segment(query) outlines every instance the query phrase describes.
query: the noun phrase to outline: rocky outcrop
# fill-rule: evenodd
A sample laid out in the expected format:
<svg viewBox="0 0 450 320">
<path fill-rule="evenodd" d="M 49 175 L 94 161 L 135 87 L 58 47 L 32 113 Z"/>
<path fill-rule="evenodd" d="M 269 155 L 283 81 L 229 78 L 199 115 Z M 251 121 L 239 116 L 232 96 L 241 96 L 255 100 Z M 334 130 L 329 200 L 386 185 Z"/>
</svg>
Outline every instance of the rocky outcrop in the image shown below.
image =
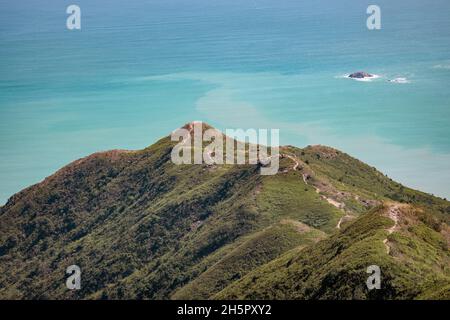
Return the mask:
<svg viewBox="0 0 450 320">
<path fill-rule="evenodd" d="M 358 72 L 353 73 L 348 76 L 350 78 L 360 79 L 367 78 L 371 78 L 374 76 L 370 74 L 365 72 L 360 71 Z"/>
</svg>

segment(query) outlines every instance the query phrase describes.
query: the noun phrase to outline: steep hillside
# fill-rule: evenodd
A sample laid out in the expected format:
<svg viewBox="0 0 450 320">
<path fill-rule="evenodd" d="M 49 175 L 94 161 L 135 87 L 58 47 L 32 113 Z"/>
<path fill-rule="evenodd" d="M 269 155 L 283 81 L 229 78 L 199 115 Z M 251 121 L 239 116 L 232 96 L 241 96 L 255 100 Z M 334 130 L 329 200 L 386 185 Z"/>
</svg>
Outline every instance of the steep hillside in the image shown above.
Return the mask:
<svg viewBox="0 0 450 320">
<path fill-rule="evenodd" d="M 390 203 L 382 207 L 377 208 L 355 220 L 340 232 L 314 246 L 304 249 L 300 247 L 291 251 L 255 270 L 226 288 L 214 297 L 218 299 L 379 299 L 450 298 L 450 258 L 448 246 L 449 229 L 447 225 L 439 224 L 430 214 L 409 205 Z M 381 270 L 381 289 L 368 291 L 366 287 L 366 268 L 371 265 L 378 265 Z"/>
<path fill-rule="evenodd" d="M 0 298 L 98 299 L 102 298 L 165 299 L 186 299 L 220 297 L 271 297 L 308 298 L 345 297 L 374 298 L 361 288 L 360 278 L 368 275 L 361 269 L 374 261 L 388 267 L 392 281 L 390 294 L 377 293 L 383 298 L 424 297 L 445 296 L 448 285 L 448 228 L 450 202 L 401 186 L 374 169 L 339 151 L 324 146 L 311 146 L 303 149 L 287 146 L 280 149 L 280 170 L 276 176 L 260 176 L 260 165 L 174 165 L 169 157 L 175 144 L 166 136 L 150 147 L 139 151 L 117 150 L 94 154 L 71 163 L 43 181 L 16 194 L 0 210 Z M 82 290 L 70 291 L 65 286 L 66 268 L 73 264 L 80 266 L 82 273 Z M 399 206 L 404 214 L 399 227 L 387 235 L 392 220 L 382 214 L 394 203 Z M 274 291 L 264 291 L 260 283 L 273 284 Z M 290 279 L 292 272 L 300 277 L 295 285 Z M 422 287 L 412 287 L 410 283 L 421 280 Z M 398 258 L 409 263 L 411 267 L 403 267 Z M 332 296 L 333 290 L 343 295 Z M 372 210 L 382 204 L 384 209 Z M 361 290 L 351 295 L 350 290 Z M 255 285 L 252 277 L 259 279 Z M 277 267 L 281 271 L 274 276 Z"/>
<path fill-rule="evenodd" d="M 282 220 L 279 224 L 271 226 L 261 231 L 251 235 L 235 248 L 228 253 L 220 260 L 209 268 L 195 279 L 175 293 L 171 298 L 178 299 L 206 299 L 223 289 L 225 285 L 238 279 L 256 267 L 277 257 L 290 249 L 298 247 L 304 247 L 317 242 L 325 237 L 324 233 L 295 220 Z"/>
</svg>

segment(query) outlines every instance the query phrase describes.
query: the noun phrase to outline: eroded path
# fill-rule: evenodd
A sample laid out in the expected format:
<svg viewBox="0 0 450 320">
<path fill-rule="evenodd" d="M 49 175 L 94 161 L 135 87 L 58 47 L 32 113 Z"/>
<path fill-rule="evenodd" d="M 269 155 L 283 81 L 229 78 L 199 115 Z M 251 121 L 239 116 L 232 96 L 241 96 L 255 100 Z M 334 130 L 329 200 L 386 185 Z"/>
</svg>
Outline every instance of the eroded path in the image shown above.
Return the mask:
<svg viewBox="0 0 450 320">
<path fill-rule="evenodd" d="M 388 229 L 387 228 L 388 234 L 388 235 L 392 234 L 398 227 L 398 223 L 400 214 L 400 205 L 398 204 L 393 204 L 388 208 L 387 215 L 390 219 L 394 221 L 394 225 Z M 391 250 L 391 249 L 388 242 L 388 238 L 387 238 L 383 240 L 383 242 L 386 248 L 387 253 L 389 254 Z"/>
<path fill-rule="evenodd" d="M 343 210 L 345 204 L 328 197 L 324 196 L 326 195 L 321 195 L 322 198 L 332 205 L 339 209 Z M 282 155 L 290 159 L 294 162 L 293 168 L 292 169 L 296 171 L 300 164 L 298 159 L 296 157 L 286 154 Z M 306 174 L 302 174 L 302 176 L 304 183 L 311 186 L 315 189 L 316 193 L 320 194 L 322 190 L 319 188 L 313 185 L 308 183 L 307 178 L 308 180 L 308 175 Z"/>
<path fill-rule="evenodd" d="M 317 194 L 320 194 L 320 197 L 325 200 L 330 204 L 339 209 L 342 211 L 344 211 L 345 204 L 340 202 L 336 200 L 321 194 L 322 190 L 316 186 L 309 183 L 308 182 L 308 175 L 304 173 L 302 175 L 303 182 L 306 184 L 314 188 Z M 292 168 L 293 171 L 297 170 L 300 165 L 300 162 L 298 158 L 294 156 L 287 154 L 281 154 L 281 156 L 288 158 L 294 162 L 294 164 Z M 344 215 L 346 216 L 341 217 L 337 224 L 336 228 L 340 229 L 340 226 L 344 219 L 351 218 L 353 217 L 349 215 Z"/>
<path fill-rule="evenodd" d="M 348 215 L 348 214 L 346 215 L 341 217 L 336 227 L 337 229 L 341 229 L 341 225 L 344 220 L 349 220 L 354 219 L 354 216 Z"/>
<path fill-rule="evenodd" d="M 294 162 L 294 165 L 292 169 L 292 170 L 296 171 L 299 166 L 300 163 L 299 162 L 297 158 L 291 155 L 287 154 L 282 154 L 282 156 L 284 156 L 290 159 Z"/>
</svg>

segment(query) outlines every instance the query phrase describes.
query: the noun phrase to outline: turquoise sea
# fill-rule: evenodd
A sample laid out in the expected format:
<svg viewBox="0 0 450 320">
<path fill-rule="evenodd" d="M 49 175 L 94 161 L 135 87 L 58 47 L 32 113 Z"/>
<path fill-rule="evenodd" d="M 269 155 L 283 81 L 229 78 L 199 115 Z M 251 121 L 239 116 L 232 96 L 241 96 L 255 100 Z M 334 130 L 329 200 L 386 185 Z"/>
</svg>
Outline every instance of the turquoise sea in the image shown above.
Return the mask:
<svg viewBox="0 0 450 320">
<path fill-rule="evenodd" d="M 190 120 L 203 120 L 219 128 L 279 128 L 281 144 L 297 145 L 324 144 L 338 148 L 374 166 L 406 185 L 450 199 L 450 0 L 151 0 L 147 1 L 97 0 L 0 0 L 0 204 L 17 191 L 41 180 L 69 162 L 97 151 L 112 149 L 138 149 L 149 145 Z M 66 9 L 72 3 L 81 7 L 81 30 L 67 30 L 66 25 Z M 371 3 L 381 7 L 382 30 L 368 30 L 366 9 Z M 381 76 L 373 81 L 364 82 L 347 79 L 343 75 L 362 70 Z M 386 80 L 404 78 L 395 83 Z"/>
</svg>

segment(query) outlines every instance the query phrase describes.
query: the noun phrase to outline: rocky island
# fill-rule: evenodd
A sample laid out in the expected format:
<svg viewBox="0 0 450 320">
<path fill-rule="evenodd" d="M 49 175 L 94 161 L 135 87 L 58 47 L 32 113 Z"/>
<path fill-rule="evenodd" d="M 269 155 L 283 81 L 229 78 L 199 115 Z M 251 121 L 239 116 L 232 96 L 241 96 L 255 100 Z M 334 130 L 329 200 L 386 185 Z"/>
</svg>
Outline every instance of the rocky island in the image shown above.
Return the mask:
<svg viewBox="0 0 450 320">
<path fill-rule="evenodd" d="M 353 73 L 348 76 L 350 78 L 359 79 L 370 78 L 374 77 L 374 75 L 364 72 L 360 71 L 358 72 Z"/>
</svg>

